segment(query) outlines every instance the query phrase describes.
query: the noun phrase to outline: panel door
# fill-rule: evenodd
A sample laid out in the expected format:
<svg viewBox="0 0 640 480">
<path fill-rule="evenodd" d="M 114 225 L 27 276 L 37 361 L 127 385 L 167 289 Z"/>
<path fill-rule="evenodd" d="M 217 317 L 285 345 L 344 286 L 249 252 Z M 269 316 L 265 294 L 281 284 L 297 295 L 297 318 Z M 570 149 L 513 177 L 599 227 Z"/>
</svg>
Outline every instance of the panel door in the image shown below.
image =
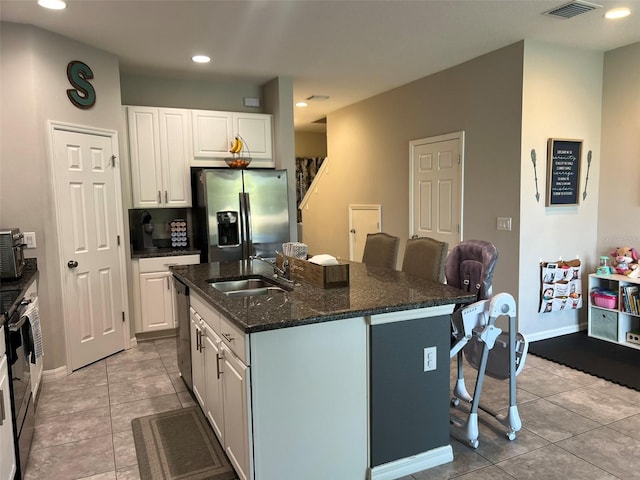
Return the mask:
<svg viewBox="0 0 640 480">
<path fill-rule="evenodd" d="M 440 241 L 447 242 L 451 247 L 456 245 L 462 239 L 462 189 L 461 140 L 457 138 L 450 138 L 442 136 L 411 142 L 412 183 L 411 188 L 412 195 L 411 202 L 411 227 L 410 236 L 430 237 Z"/>
<path fill-rule="evenodd" d="M 215 432 L 223 445 L 224 443 L 224 417 L 222 383 L 222 354 L 220 345 L 221 343 L 220 337 L 211 329 L 205 324 L 204 329 L 206 335 L 203 340 L 204 350 L 204 362 L 206 398 L 205 413 Z"/>
<path fill-rule="evenodd" d="M 123 251 L 120 239 L 123 228 L 122 224 L 119 181 L 120 175 L 110 136 L 73 132 L 55 128 L 53 132 L 53 157 L 57 218 L 63 277 L 63 300 L 67 341 L 68 363 L 73 371 L 125 348 L 125 304 L 126 278 L 123 274 Z"/>
<path fill-rule="evenodd" d="M 174 109 L 160 108 L 158 112 L 160 148 L 160 154 L 162 167 L 163 205 L 167 207 L 190 207 L 192 203 L 190 176 L 190 164 L 192 156 L 191 121 L 190 111 L 181 109 Z"/>
<path fill-rule="evenodd" d="M 144 332 L 174 328 L 175 324 L 175 312 L 172 274 L 169 272 L 140 273 L 140 290 L 141 306 L 142 328 Z"/>
<path fill-rule="evenodd" d="M 128 119 L 132 190 L 134 208 L 148 208 L 159 207 L 163 201 L 162 194 L 163 189 L 158 114 L 158 109 L 149 107 L 128 107 Z"/>
<path fill-rule="evenodd" d="M 223 375 L 224 415 L 224 448 L 238 475 L 241 480 L 248 480 L 250 476 L 248 424 L 248 367 L 238 360 L 226 347 L 222 347 L 224 360 Z"/>
<path fill-rule="evenodd" d="M 349 205 L 350 225 L 350 260 L 358 262 L 362 261 L 367 234 L 381 231 L 381 205 Z"/>
</svg>

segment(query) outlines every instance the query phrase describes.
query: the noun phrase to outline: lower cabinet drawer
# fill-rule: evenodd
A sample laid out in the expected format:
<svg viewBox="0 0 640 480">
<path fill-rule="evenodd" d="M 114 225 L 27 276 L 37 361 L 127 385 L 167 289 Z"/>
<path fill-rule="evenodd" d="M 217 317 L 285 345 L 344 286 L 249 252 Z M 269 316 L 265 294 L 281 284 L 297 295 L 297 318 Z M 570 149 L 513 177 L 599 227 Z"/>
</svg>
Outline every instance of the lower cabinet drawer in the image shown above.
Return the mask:
<svg viewBox="0 0 640 480">
<path fill-rule="evenodd" d="M 618 316 L 616 311 L 609 311 L 597 308 L 591 307 L 590 333 L 592 336 L 618 342 Z"/>
</svg>

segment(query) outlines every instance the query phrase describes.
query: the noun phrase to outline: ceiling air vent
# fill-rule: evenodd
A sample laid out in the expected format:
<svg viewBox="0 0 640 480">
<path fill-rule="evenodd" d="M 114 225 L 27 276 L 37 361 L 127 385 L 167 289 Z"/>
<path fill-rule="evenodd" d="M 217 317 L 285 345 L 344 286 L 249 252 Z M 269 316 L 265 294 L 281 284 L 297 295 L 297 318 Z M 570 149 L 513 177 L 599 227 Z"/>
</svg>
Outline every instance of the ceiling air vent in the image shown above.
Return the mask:
<svg viewBox="0 0 640 480">
<path fill-rule="evenodd" d="M 568 3 L 552 9 L 543 13 L 546 15 L 568 19 L 573 17 L 590 11 L 596 9 L 603 7 L 600 5 L 591 3 L 583 1 L 574 1 L 569 3 Z"/>
</svg>

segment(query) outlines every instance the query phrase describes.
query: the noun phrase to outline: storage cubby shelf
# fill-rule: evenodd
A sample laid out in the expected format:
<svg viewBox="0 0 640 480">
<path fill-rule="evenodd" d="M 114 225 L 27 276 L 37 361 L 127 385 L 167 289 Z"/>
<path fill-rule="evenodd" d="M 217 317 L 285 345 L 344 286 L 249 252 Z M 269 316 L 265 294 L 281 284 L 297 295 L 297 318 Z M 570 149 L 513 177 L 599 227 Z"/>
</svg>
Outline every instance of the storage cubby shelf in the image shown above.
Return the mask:
<svg viewBox="0 0 640 480">
<path fill-rule="evenodd" d="M 640 344 L 628 340 L 628 333 L 633 332 L 638 332 L 637 338 L 640 343 L 640 316 L 626 310 L 622 293 L 631 291 L 631 287 L 637 287 L 640 291 L 640 279 L 625 276 L 616 274 L 606 275 L 590 274 L 589 279 L 589 301 L 588 332 L 589 336 L 640 350 Z M 616 293 L 615 308 L 605 308 L 594 303 L 594 292 L 605 292 Z"/>
</svg>

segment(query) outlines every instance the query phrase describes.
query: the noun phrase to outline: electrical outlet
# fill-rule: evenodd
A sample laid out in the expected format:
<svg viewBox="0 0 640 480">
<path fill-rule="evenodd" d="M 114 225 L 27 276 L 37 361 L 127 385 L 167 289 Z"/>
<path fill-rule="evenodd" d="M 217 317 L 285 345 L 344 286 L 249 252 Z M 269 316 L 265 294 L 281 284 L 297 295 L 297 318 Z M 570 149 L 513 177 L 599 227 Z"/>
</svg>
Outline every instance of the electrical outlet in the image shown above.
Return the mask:
<svg viewBox="0 0 640 480">
<path fill-rule="evenodd" d="M 23 238 L 26 245 L 26 248 L 36 248 L 36 237 L 35 232 L 23 232 Z"/>
<path fill-rule="evenodd" d="M 436 370 L 437 366 L 436 357 L 437 359 L 437 347 L 433 346 L 434 347 L 430 347 L 424 348 L 424 372 Z"/>
</svg>

